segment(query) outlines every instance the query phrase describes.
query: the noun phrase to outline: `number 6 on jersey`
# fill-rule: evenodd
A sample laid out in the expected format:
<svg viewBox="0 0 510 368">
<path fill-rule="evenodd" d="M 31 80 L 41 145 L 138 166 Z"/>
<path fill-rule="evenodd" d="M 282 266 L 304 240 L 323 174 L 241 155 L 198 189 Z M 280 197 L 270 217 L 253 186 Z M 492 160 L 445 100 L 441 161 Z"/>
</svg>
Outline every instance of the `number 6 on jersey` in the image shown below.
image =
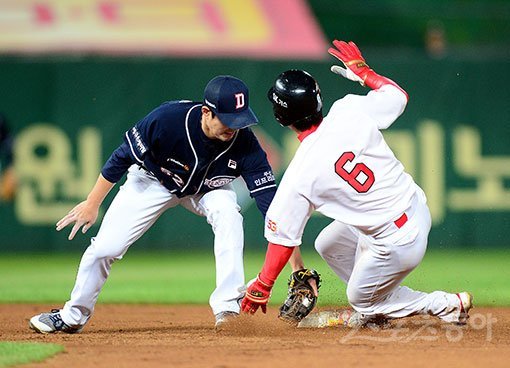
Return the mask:
<svg viewBox="0 0 510 368">
<path fill-rule="evenodd" d="M 363 163 L 357 163 L 349 173 L 344 167 L 347 162 L 352 162 L 355 157 L 354 152 L 344 152 L 336 162 L 335 165 L 335 172 L 359 193 L 366 193 L 372 186 L 375 180 L 374 173 Z M 358 180 L 359 173 L 363 173 L 367 178 L 362 182 Z"/>
</svg>

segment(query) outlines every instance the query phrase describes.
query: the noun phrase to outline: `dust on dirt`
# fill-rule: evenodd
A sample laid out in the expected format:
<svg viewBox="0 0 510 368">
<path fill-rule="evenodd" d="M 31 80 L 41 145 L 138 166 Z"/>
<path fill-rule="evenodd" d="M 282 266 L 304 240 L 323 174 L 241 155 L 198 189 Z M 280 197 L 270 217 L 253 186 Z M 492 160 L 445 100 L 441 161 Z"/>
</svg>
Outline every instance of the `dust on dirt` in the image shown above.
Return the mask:
<svg viewBox="0 0 510 368">
<path fill-rule="evenodd" d="M 315 329 L 296 328 L 277 319 L 277 308 L 269 308 L 267 315 L 242 316 L 227 328 L 219 332 L 214 330 L 214 318 L 208 306 L 184 305 L 98 305 L 94 316 L 81 334 L 60 334 L 42 335 L 29 330 L 28 321 L 31 316 L 55 307 L 46 305 L 0 305 L 1 341 L 32 341 L 58 343 L 64 346 L 66 351 L 41 363 L 25 365 L 24 367 L 93 367 L 97 368 L 126 367 L 214 367 L 218 368 L 237 367 L 339 367 L 470 367 L 507 367 L 510 360 L 510 308 L 473 308 L 468 325 L 461 327 L 442 323 L 434 317 L 414 317 L 393 322 L 390 329 L 374 329 L 352 330 L 342 327 Z"/>
</svg>

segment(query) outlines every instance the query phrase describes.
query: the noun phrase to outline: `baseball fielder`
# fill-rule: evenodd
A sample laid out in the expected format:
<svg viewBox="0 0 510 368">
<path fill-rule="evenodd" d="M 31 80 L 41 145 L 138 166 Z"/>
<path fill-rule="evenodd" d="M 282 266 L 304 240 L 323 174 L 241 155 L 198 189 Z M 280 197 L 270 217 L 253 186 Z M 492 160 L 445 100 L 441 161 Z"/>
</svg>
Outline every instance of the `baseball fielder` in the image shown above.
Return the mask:
<svg viewBox="0 0 510 368">
<path fill-rule="evenodd" d="M 283 178 L 266 217 L 265 235 L 269 243 L 264 265 L 256 280 L 249 286 L 241 310 L 254 314 L 259 306 L 266 306 L 273 284 L 295 247 L 300 245 L 304 228 L 312 212 L 316 210 L 334 221 L 318 235 L 314 247 L 331 268 L 347 285 L 347 298 L 355 311 L 345 320 L 349 327 L 360 327 L 390 319 L 420 314 L 434 315 L 447 322 L 465 323 L 472 304 L 472 296 L 466 292 L 455 294 L 439 291 L 424 293 L 400 285 L 403 280 L 421 261 L 425 253 L 431 220 L 424 193 L 407 173 L 385 142 L 380 130 L 388 128 L 402 113 L 408 100 L 408 94 L 393 81 L 377 74 L 369 68 L 354 42 L 334 41 L 334 47 L 328 52 L 343 62 L 345 68 L 333 66 L 332 71 L 372 89 L 366 96 L 348 95 L 334 103 L 326 117 L 322 117 L 322 101 L 318 84 L 308 73 L 300 70 L 289 70 L 280 75 L 268 94 L 277 121 L 295 131 L 301 143 Z"/>
<path fill-rule="evenodd" d="M 198 215 L 205 216 L 215 235 L 214 248 L 216 267 L 216 288 L 210 297 L 210 304 L 218 325 L 239 314 L 239 301 L 244 294 L 243 243 L 243 222 L 235 194 L 230 183 L 239 176 L 243 178 L 261 213 L 265 214 L 276 190 L 275 179 L 265 154 L 249 126 L 258 122 L 249 105 L 248 89 L 242 81 L 231 76 L 217 76 L 206 85 L 203 102 L 179 101 L 166 102 L 151 112 L 125 133 L 124 141 L 113 153 L 105 164 L 95 185 L 86 200 L 75 207 L 56 224 L 58 232 L 70 224 L 74 224 L 69 236 L 70 241 L 81 227 L 84 234 L 96 220 L 100 205 L 111 188 L 127 172 L 127 179 L 118 192 L 105 215 L 100 228 L 82 257 L 71 298 L 62 309 L 34 316 L 30 321 L 30 327 L 38 332 L 47 333 L 61 331 L 70 333 L 79 332 L 91 317 L 100 291 L 108 276 L 113 262 L 122 258 L 130 246 L 148 230 L 165 210 L 180 205 Z"/>
</svg>

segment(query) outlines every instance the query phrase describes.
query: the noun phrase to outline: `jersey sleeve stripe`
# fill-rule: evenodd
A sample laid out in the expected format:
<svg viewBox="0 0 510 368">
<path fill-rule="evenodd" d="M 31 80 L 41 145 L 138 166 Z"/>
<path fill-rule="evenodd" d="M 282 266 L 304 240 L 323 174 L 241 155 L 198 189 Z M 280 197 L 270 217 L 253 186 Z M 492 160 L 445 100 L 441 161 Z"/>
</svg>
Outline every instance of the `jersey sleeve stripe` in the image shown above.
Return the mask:
<svg viewBox="0 0 510 368">
<path fill-rule="evenodd" d="M 276 184 L 272 184 L 272 185 L 265 186 L 260 188 L 258 188 L 254 190 L 250 191 L 250 193 L 254 193 L 265 189 L 276 187 Z"/>
</svg>

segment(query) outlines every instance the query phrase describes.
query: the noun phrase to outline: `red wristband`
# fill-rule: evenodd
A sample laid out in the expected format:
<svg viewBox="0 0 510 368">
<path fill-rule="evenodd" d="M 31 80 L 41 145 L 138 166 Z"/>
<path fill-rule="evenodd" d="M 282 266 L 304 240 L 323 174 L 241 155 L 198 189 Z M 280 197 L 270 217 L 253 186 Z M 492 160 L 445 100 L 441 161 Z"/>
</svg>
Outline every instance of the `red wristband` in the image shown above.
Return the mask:
<svg viewBox="0 0 510 368">
<path fill-rule="evenodd" d="M 285 266 L 289 259 L 292 254 L 294 247 L 288 247 L 276 244 L 269 242 L 263 267 L 259 275 L 259 279 L 266 285 L 273 286 L 275 281 Z"/>
<path fill-rule="evenodd" d="M 386 77 L 380 75 L 371 69 L 369 69 L 364 78 L 364 84 L 370 88 L 376 90 L 380 88 L 385 85 L 390 84 L 396 87 L 402 91 L 405 95 L 407 100 L 409 100 L 409 97 L 406 91 L 401 88 L 397 83 L 390 79 Z"/>
</svg>

